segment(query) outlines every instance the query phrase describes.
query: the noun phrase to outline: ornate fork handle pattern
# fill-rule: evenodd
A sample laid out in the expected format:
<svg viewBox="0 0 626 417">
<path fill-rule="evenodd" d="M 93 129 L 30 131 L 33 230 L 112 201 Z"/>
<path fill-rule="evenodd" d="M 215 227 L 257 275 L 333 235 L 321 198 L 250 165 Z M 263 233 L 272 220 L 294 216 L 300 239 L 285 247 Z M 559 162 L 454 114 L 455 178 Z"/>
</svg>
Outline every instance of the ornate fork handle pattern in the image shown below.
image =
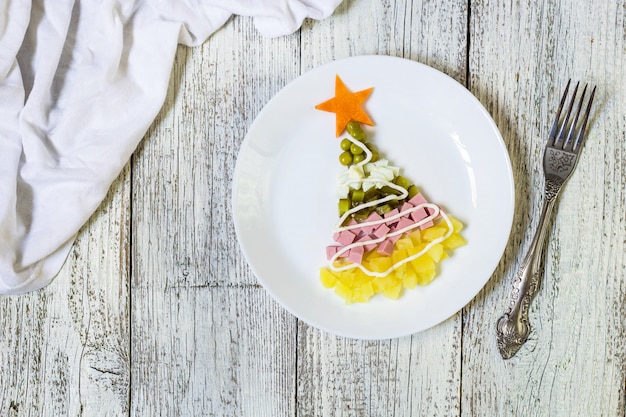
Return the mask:
<svg viewBox="0 0 626 417">
<path fill-rule="evenodd" d="M 541 267 L 546 239 L 545 238 L 554 205 L 558 194 L 564 181 L 558 177 L 550 175 L 546 177 L 544 197 L 544 201 L 538 226 L 528 251 L 515 277 L 509 308 L 497 322 L 497 345 L 502 357 L 509 360 L 527 340 L 531 329 L 528 316 L 530 304 L 539 288 L 542 275 Z"/>
<path fill-rule="evenodd" d="M 544 200 L 538 226 L 528 251 L 515 278 L 509 305 L 505 313 L 498 321 L 496 327 L 497 345 L 503 359 L 510 359 L 527 340 L 531 329 L 528 318 L 530 305 L 539 288 L 542 275 L 542 263 L 548 225 L 559 192 L 574 170 L 578 160 L 585 136 L 585 132 L 596 88 L 593 88 L 580 124 L 578 124 L 587 89 L 585 85 L 575 113 L 573 110 L 579 83 L 574 89 L 572 97 L 562 119 L 561 114 L 564 107 L 570 86 L 568 82 L 558 107 L 555 119 L 544 150 L 543 167 L 545 183 Z"/>
</svg>

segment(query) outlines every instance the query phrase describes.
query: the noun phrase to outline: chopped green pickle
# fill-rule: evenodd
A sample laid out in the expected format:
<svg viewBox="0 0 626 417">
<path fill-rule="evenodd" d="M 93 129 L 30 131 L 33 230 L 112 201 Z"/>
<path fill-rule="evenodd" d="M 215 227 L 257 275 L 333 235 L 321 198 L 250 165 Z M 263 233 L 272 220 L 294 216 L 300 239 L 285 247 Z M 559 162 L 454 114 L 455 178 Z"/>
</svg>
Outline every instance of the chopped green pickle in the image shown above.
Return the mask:
<svg viewBox="0 0 626 417">
<path fill-rule="evenodd" d="M 394 183 L 399 186 L 403 188 L 408 190 L 408 188 L 412 185 L 411 183 L 406 177 L 399 175 L 394 179 Z"/>
<path fill-rule="evenodd" d="M 392 207 L 388 204 L 384 204 L 375 208 L 376 212 L 380 215 L 383 215 L 387 213 L 392 210 Z"/>
<path fill-rule="evenodd" d="M 390 194 L 398 195 L 400 192 L 397 190 L 389 186 L 384 186 L 379 189 L 380 194 L 383 196 L 392 195 Z"/>
<path fill-rule="evenodd" d="M 351 199 L 353 203 L 360 203 L 364 200 L 365 192 L 362 190 L 352 190 L 351 195 Z"/>
<path fill-rule="evenodd" d="M 351 136 L 355 139 L 361 141 L 365 140 L 366 136 L 359 123 L 355 121 L 351 121 L 347 124 L 346 129 Z"/>
<path fill-rule="evenodd" d="M 353 215 L 353 218 L 359 222 L 360 223 L 361 223 L 367 220 L 368 216 L 371 214 L 371 210 L 367 209 L 363 209 Z"/>
<path fill-rule="evenodd" d="M 417 187 L 415 185 L 411 185 L 408 189 L 408 198 L 410 199 L 416 195 L 417 195 L 419 191 Z"/>
<path fill-rule="evenodd" d="M 379 191 L 375 188 L 370 188 L 369 190 L 365 192 L 364 199 L 367 202 L 373 201 L 379 199 L 381 196 Z"/>
<path fill-rule="evenodd" d="M 349 199 L 340 199 L 338 205 L 339 211 L 339 215 L 341 216 L 345 213 L 351 208 L 351 204 Z"/>
</svg>

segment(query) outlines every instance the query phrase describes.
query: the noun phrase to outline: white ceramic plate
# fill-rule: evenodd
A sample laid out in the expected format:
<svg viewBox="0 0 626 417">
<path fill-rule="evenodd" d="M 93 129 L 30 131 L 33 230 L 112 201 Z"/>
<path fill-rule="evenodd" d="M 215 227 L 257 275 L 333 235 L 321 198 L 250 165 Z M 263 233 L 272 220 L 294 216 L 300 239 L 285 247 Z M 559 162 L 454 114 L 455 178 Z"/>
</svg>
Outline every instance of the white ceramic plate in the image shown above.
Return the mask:
<svg viewBox="0 0 626 417">
<path fill-rule="evenodd" d="M 499 131 L 490 116 L 475 97 L 461 85 L 441 72 L 413 61 L 385 56 L 361 56 L 336 61 L 314 69 L 290 83 L 269 102 L 254 121 L 241 147 L 233 184 L 234 223 L 242 250 L 255 275 L 271 295 L 291 313 L 311 325 L 334 334 L 361 339 L 382 339 L 404 336 L 430 328 L 455 314 L 481 290 L 498 264 L 509 237 L 514 207 L 514 186 L 509 158 Z M 469 244 L 456 250 L 452 257 L 442 262 L 440 274 L 431 285 L 406 291 L 400 300 L 393 301 L 377 295 L 369 303 L 347 305 L 330 290 L 323 288 L 319 281 L 319 268 L 327 265 L 324 248 L 332 242 L 332 230 L 337 220 L 336 178 L 343 168 L 338 161 L 340 139 L 335 139 L 335 114 L 314 109 L 316 105 L 334 96 L 336 73 L 352 92 L 375 87 L 364 107 L 376 125 L 367 129 L 368 140 L 376 144 L 380 152 L 417 185 L 429 201 L 436 203 L 466 224 L 463 234 Z"/>
</svg>

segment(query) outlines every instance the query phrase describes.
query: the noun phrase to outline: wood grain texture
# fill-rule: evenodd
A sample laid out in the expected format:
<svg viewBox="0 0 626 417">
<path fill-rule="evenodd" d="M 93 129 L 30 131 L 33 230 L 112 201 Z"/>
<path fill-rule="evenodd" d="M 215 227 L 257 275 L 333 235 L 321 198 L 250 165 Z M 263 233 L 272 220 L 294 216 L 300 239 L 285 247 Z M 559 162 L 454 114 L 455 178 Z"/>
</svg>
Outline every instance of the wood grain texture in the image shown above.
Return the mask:
<svg viewBox="0 0 626 417">
<path fill-rule="evenodd" d="M 126 167 L 98 211 L 80 232 L 64 268 L 52 284 L 40 291 L 20 296 L 0 297 L 0 416 L 119 416 L 128 413 L 130 378 L 129 260 L 130 168 Z"/>
<path fill-rule="evenodd" d="M 296 320 L 269 298 L 250 271 L 239 250 L 231 216 L 231 185 L 238 149 L 253 118 L 270 98 L 286 83 L 299 75 L 297 35 L 265 40 L 255 31 L 251 19 L 239 18 L 232 20 L 199 49 L 179 48 L 166 103 L 133 160 L 133 277 L 131 414 L 138 415 L 278 416 L 294 415 Z"/>
<path fill-rule="evenodd" d="M 460 313 L 435 328 L 415 336 L 383 341 L 359 341 L 332 336 L 301 323 L 298 331 L 297 416 L 418 416 L 443 416 L 460 415 L 461 367 L 461 315 Z M 356 55 L 381 54 L 404 57 L 422 62 L 446 72 L 461 83 L 465 83 L 467 8 L 465 2 L 450 2 L 444 7 L 439 2 L 417 1 L 398 1 L 394 2 L 348 2 L 343 4 L 331 19 L 305 26 L 302 30 L 302 65 L 305 70 L 332 60 Z M 434 363 L 438 364 L 436 370 L 430 366 Z"/>
<path fill-rule="evenodd" d="M 165 105 L 134 156 L 100 208 L 81 232 L 60 276 L 44 290 L 26 295 L 0 298 L 0 416 L 365 416 L 591 416 L 626 417 L 626 104 L 626 3 L 622 0 L 607 2 L 565 2 L 521 1 L 347 0 L 325 21 L 307 21 L 299 32 L 272 40 L 260 37 L 250 18 L 235 17 L 199 48 L 178 48 Z M 434 328 L 410 337 L 380 341 L 357 341 L 330 335 L 298 321 L 270 298 L 249 269 L 237 243 L 231 216 L 231 185 L 237 154 L 248 128 L 262 107 L 286 84 L 311 68 L 339 58 L 365 54 L 384 54 L 408 58 L 435 67 L 469 87 L 490 112 L 501 131 L 511 158 L 515 178 L 516 211 L 508 247 L 489 283 L 465 309 Z M 531 309 L 532 337 L 512 360 L 501 360 L 495 342 L 495 322 L 507 306 L 513 275 L 531 239 L 541 202 L 542 175 L 541 155 L 553 113 L 567 78 L 596 82 L 598 91 L 589 137 L 579 166 L 560 198 L 550 232 L 545 278 Z"/>
<path fill-rule="evenodd" d="M 626 85 L 622 70 L 625 62 L 624 2 L 567 5 L 526 1 L 510 3 L 480 1 L 472 3 L 470 31 L 470 87 L 492 114 L 502 132 L 512 160 L 516 185 L 516 214 L 510 242 L 500 266 L 489 284 L 466 310 L 463 334 L 464 353 L 462 407 L 463 415 L 536 416 L 623 416 L 626 379 L 625 359 L 626 343 L 625 242 L 625 122 Z M 559 200 L 547 250 L 544 277 L 539 293 L 531 307 L 530 321 L 533 328 L 529 341 L 514 358 L 506 362 L 499 360 L 494 337 L 496 319 L 504 312 L 512 286 L 512 277 L 532 237 L 539 211 L 543 184 L 541 162 L 542 152 L 560 95 L 568 78 L 598 84 L 598 94 L 588 140 L 578 167 Z M 470 355 L 468 346 L 477 346 Z"/>
</svg>

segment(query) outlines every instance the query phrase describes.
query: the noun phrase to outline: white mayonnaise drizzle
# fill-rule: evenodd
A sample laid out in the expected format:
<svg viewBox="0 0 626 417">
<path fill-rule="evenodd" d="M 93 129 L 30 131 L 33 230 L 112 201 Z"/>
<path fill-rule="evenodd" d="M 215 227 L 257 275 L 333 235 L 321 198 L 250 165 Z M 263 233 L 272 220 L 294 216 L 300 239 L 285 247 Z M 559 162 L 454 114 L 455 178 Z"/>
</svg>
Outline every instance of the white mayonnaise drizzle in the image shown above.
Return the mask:
<svg viewBox="0 0 626 417">
<path fill-rule="evenodd" d="M 386 218 L 344 226 L 341 226 L 350 215 L 363 209 L 393 200 L 402 200 L 408 196 L 408 190 L 382 178 L 359 178 L 353 175 L 349 178 L 350 184 L 355 183 L 356 189 L 360 188 L 358 184 L 365 189 L 367 184 L 369 189 L 373 186 L 380 188 L 387 186 L 399 191 L 400 195 L 392 194 L 382 198 L 353 207 L 342 215 L 334 228 L 334 232 L 338 232 L 388 223 L 401 218 L 422 208 L 428 208 L 432 213 L 425 218 L 404 228 L 375 239 L 357 242 L 344 246 L 333 255 L 330 260 L 330 269 L 335 272 L 339 272 L 351 269 L 358 268 L 369 276 L 382 277 L 386 276 L 394 270 L 403 265 L 420 257 L 437 244 L 448 238 L 453 233 L 453 225 L 444 211 L 437 204 L 426 203 L 415 206 Z M 446 234 L 430 242 L 420 251 L 395 263 L 384 272 L 375 272 L 368 269 L 361 264 L 352 263 L 337 267 L 335 263 L 339 257 L 351 249 L 356 247 L 379 243 L 390 237 L 400 236 L 405 233 L 437 218 L 440 214 L 449 228 Z M 359 141 L 350 137 L 346 138 L 359 147 L 366 153 L 366 159 L 355 165 L 361 168 L 372 159 L 372 152 Z M 340 184 L 341 187 L 349 184 Z"/>
</svg>

